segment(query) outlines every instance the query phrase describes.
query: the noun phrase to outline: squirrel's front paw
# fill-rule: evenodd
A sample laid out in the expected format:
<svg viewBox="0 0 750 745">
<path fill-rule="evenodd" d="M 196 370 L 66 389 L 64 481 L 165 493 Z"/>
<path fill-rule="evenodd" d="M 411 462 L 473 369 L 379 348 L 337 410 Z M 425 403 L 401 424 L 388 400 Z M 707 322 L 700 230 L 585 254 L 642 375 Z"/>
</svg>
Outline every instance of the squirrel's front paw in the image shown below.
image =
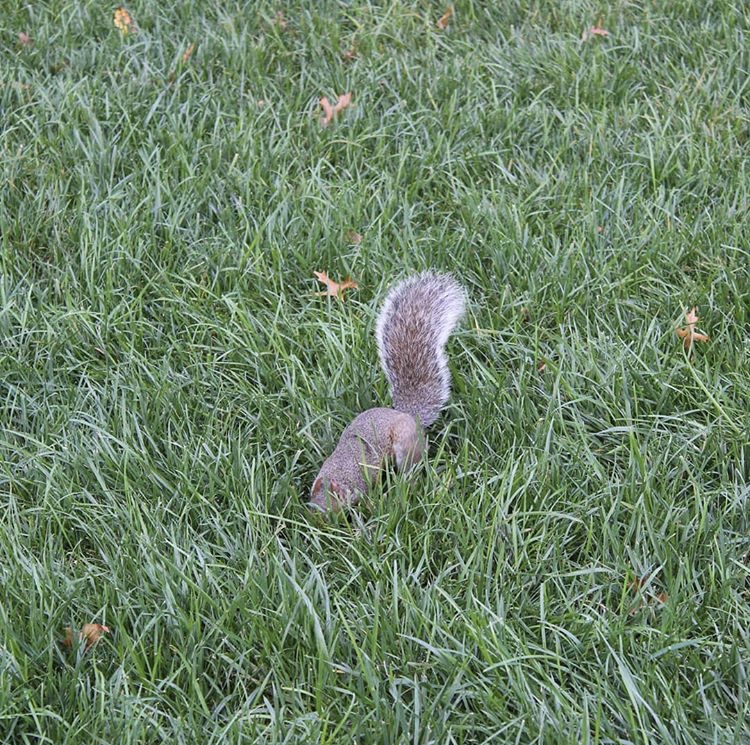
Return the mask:
<svg viewBox="0 0 750 745">
<path fill-rule="evenodd" d="M 315 482 L 312 489 L 311 498 L 307 505 L 310 509 L 325 512 L 336 511 L 344 507 L 352 505 L 357 502 L 357 494 L 333 479 L 325 483 L 319 476 Z"/>
</svg>

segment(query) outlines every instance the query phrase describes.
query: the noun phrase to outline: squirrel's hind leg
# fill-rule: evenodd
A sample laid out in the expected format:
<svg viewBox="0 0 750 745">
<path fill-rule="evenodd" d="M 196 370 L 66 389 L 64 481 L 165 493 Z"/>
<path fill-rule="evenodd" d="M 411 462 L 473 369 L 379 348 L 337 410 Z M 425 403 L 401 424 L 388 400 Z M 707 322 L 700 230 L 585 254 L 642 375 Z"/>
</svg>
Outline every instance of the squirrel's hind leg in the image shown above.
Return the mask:
<svg viewBox="0 0 750 745">
<path fill-rule="evenodd" d="M 395 430 L 392 442 L 391 449 L 398 471 L 408 470 L 421 460 L 425 450 L 425 439 L 423 430 L 416 420 L 408 414 L 404 414 Z"/>
</svg>

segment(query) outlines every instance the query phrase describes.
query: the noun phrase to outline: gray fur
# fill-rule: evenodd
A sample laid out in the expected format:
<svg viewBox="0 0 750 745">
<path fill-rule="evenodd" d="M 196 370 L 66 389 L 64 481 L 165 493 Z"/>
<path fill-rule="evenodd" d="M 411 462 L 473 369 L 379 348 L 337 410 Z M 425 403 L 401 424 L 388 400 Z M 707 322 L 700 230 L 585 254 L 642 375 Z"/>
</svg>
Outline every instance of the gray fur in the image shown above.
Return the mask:
<svg viewBox="0 0 750 745">
<path fill-rule="evenodd" d="M 398 468 L 407 469 L 421 458 L 424 448 L 423 433 L 413 417 L 406 413 L 386 408 L 372 408 L 358 415 L 344 431 L 335 450 L 323 464 L 313 484 L 311 492 L 311 503 L 324 510 L 334 509 L 355 503 L 377 480 L 386 458 L 393 457 Z"/>
<path fill-rule="evenodd" d="M 452 276 L 427 271 L 406 279 L 394 287 L 387 295 L 377 322 L 376 335 L 380 360 L 390 384 L 395 409 L 410 414 L 419 420 L 424 427 L 433 423 L 448 400 L 450 392 L 450 375 L 444 350 L 448 338 L 465 311 L 465 295 L 462 287 Z"/>
</svg>

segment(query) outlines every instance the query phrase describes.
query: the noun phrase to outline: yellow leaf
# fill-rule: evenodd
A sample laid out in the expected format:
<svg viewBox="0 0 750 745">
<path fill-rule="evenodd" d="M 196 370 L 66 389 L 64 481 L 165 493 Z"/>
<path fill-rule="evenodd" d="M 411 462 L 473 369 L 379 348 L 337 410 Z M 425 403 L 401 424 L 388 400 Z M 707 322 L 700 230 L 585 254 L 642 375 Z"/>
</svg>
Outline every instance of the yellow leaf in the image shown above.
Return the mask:
<svg viewBox="0 0 750 745">
<path fill-rule="evenodd" d="M 137 33 L 138 29 L 133 19 L 127 9 L 122 6 L 118 6 L 114 11 L 113 22 L 116 28 L 120 31 L 123 36 Z"/>
</svg>

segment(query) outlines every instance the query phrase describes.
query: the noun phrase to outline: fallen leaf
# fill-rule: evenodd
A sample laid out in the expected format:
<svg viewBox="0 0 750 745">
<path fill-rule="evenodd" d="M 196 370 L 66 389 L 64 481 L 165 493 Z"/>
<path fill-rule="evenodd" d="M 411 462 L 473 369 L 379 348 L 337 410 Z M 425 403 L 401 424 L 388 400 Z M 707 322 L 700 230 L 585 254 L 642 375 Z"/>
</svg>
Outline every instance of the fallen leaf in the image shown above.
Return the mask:
<svg viewBox="0 0 750 745">
<path fill-rule="evenodd" d="M 282 11 L 280 10 L 275 13 L 274 22 L 277 27 L 282 30 L 286 30 L 288 26 L 288 23 Z"/>
<path fill-rule="evenodd" d="M 546 369 L 547 365 L 546 360 L 543 359 L 545 358 L 541 358 L 538 362 L 537 367 L 537 369 L 539 373 L 543 373 Z"/>
<path fill-rule="evenodd" d="M 327 97 L 322 97 L 319 102 L 323 110 L 323 114 L 320 119 L 321 126 L 326 126 L 333 118 L 334 114 L 334 110 Z"/>
<path fill-rule="evenodd" d="M 122 6 L 118 6 L 114 11 L 113 22 L 116 28 L 120 31 L 123 36 L 137 33 L 138 29 L 133 19 L 127 9 Z"/>
<path fill-rule="evenodd" d="M 438 29 L 443 30 L 447 28 L 448 24 L 454 13 L 454 10 L 452 6 L 449 6 L 448 8 L 438 20 L 436 23 Z"/>
<path fill-rule="evenodd" d="M 358 56 L 356 50 L 354 46 L 352 46 L 341 54 L 342 60 L 346 62 L 350 62 L 354 60 Z"/>
<path fill-rule="evenodd" d="M 110 628 L 100 624 L 90 623 L 84 625 L 78 634 L 78 638 L 79 642 L 84 644 L 84 651 L 88 651 L 91 647 L 99 641 L 103 634 L 111 632 Z M 74 641 L 73 636 L 73 631 L 71 627 L 65 627 L 65 635 L 61 643 L 64 648 L 72 648 Z"/>
<path fill-rule="evenodd" d="M 59 74 L 69 66 L 69 60 L 66 58 L 58 62 L 52 64 L 49 69 L 50 73 L 54 75 Z"/>
<path fill-rule="evenodd" d="M 345 235 L 345 238 L 348 243 L 354 245 L 358 245 L 362 242 L 363 236 L 359 233 L 353 230 L 349 230 Z"/>
<path fill-rule="evenodd" d="M 17 36 L 19 44 L 23 46 L 29 46 L 33 44 L 33 40 L 27 33 L 23 32 L 19 32 Z"/>
<path fill-rule="evenodd" d="M 352 93 L 345 93 L 339 97 L 335 105 L 331 104 L 327 97 L 322 97 L 319 102 L 323 110 L 323 115 L 320 119 L 321 126 L 327 126 L 339 112 L 351 105 Z"/>
<path fill-rule="evenodd" d="M 97 643 L 104 634 L 110 634 L 111 629 L 105 625 L 93 623 L 84 624 L 79 635 L 80 639 L 85 642 L 85 649 L 87 650 Z"/>
<path fill-rule="evenodd" d="M 591 37 L 596 36 L 606 37 L 610 35 L 609 31 L 601 27 L 602 18 L 600 18 L 595 26 L 591 26 L 582 33 L 581 40 L 585 42 Z"/>
<path fill-rule="evenodd" d="M 630 611 L 629 615 L 634 616 L 640 608 L 651 599 L 655 600 L 660 604 L 666 603 L 668 599 L 667 593 L 662 591 L 656 594 L 652 594 L 645 600 L 641 591 L 649 582 L 653 574 L 647 574 L 641 577 L 637 576 L 629 582 L 629 587 L 637 597 L 637 603 Z"/>
<path fill-rule="evenodd" d="M 316 293 L 317 296 L 324 296 L 337 297 L 343 301 L 343 294 L 346 289 L 358 289 L 358 284 L 350 278 L 346 278 L 343 282 L 338 283 L 328 277 L 327 272 L 319 272 L 315 271 L 314 274 L 318 280 L 326 286 L 326 291 Z"/>
<path fill-rule="evenodd" d="M 690 351 L 695 342 L 700 342 L 704 343 L 709 340 L 709 336 L 705 334 L 697 332 L 695 328 L 698 322 L 697 308 L 693 307 L 690 311 L 685 313 L 685 321 L 687 325 L 683 327 L 677 327 L 675 330 L 676 335 L 683 340 L 683 346 L 686 351 Z"/>
<path fill-rule="evenodd" d="M 186 49 L 181 58 L 182 64 L 186 64 L 191 57 L 195 49 L 195 43 L 191 43 Z"/>
</svg>

